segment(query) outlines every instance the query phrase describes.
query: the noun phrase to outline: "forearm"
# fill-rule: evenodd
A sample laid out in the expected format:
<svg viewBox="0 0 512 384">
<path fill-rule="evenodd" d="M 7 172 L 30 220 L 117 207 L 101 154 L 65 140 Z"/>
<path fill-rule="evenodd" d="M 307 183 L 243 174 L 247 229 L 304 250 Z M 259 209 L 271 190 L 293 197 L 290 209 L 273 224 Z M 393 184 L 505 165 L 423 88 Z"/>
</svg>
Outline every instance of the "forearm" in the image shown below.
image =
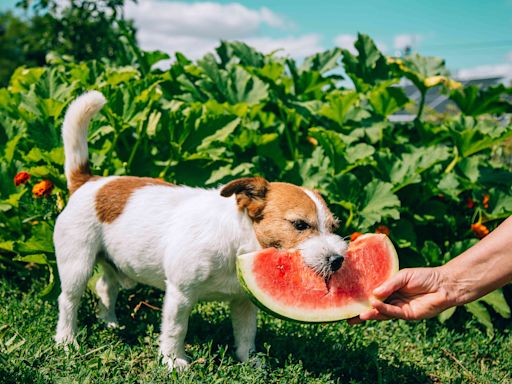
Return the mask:
<svg viewBox="0 0 512 384">
<path fill-rule="evenodd" d="M 454 305 L 460 305 L 475 300 L 504 285 L 512 280 L 512 217 L 510 217 L 497 228 L 477 244 L 439 268 Z"/>
</svg>

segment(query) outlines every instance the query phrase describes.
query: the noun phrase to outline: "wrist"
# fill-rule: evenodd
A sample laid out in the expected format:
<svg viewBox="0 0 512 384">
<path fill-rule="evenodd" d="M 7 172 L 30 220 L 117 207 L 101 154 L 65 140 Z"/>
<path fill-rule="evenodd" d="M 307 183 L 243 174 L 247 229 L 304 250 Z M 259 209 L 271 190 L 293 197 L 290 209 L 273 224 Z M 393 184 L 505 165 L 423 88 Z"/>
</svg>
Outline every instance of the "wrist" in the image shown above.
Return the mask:
<svg viewBox="0 0 512 384">
<path fill-rule="evenodd" d="M 467 302 L 468 293 L 467 288 L 458 277 L 458 272 L 448 264 L 446 264 L 436 268 L 438 272 L 440 284 L 445 294 L 446 298 L 446 303 L 448 307 L 463 305 Z"/>
</svg>

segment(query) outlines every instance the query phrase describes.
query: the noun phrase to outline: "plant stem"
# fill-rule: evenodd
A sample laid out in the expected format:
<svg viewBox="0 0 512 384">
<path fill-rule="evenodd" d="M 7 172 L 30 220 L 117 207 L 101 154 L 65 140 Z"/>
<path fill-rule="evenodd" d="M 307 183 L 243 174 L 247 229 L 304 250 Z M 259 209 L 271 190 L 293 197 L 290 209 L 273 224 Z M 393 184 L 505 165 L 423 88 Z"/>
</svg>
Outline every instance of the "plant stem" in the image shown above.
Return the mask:
<svg viewBox="0 0 512 384">
<path fill-rule="evenodd" d="M 421 94 L 419 107 L 417 115 L 415 119 L 415 120 L 419 121 L 421 118 L 422 113 L 424 108 L 426 93 L 426 91 L 424 91 L 420 90 L 420 94 Z"/>
<path fill-rule="evenodd" d="M 446 174 L 452 171 L 455 166 L 458 162 L 460 158 L 459 159 L 459 155 L 457 147 L 455 145 L 454 150 L 454 154 L 455 154 L 454 158 L 447 167 L 444 172 Z"/>
<path fill-rule="evenodd" d="M 137 140 L 133 147 L 131 152 L 129 158 L 126 169 L 129 173 L 131 170 L 131 166 L 133 162 L 135 155 L 142 140 L 142 129 L 143 125 L 141 122 L 137 131 Z"/>
<path fill-rule="evenodd" d="M 353 219 L 353 209 L 351 205 L 349 208 L 349 216 L 345 224 L 345 229 L 348 229 Z"/>
</svg>

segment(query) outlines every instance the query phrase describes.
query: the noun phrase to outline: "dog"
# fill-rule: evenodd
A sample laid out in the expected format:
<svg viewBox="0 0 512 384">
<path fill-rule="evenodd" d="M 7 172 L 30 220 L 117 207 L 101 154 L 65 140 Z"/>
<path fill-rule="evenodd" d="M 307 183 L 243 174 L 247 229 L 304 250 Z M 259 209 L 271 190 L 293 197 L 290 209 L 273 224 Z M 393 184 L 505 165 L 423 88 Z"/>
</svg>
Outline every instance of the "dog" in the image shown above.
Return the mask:
<svg viewBox="0 0 512 384">
<path fill-rule="evenodd" d="M 90 120 L 107 102 L 99 91 L 89 91 L 71 103 L 66 113 L 62 129 L 65 157 L 65 171 L 70 197 L 66 207 L 57 218 L 54 233 L 54 240 L 61 290 L 58 300 L 59 315 L 55 339 L 58 344 L 74 343 L 77 327 L 77 315 L 80 299 L 97 263 L 102 265 L 104 273 L 97 282 L 96 289 L 99 300 L 99 317 L 112 327 L 118 325 L 114 309 L 119 289 L 133 287 L 137 282 L 165 290 L 160 338 L 160 353 L 170 369 L 182 369 L 189 364 L 184 348 L 189 316 L 194 305 L 200 300 L 220 300 L 229 302 L 232 320 L 236 357 L 245 362 L 255 347 L 257 309 L 242 290 L 236 275 L 236 256 L 269 247 L 301 249 L 305 263 L 325 277 L 340 268 L 346 253 L 347 243 L 333 232 L 337 223 L 322 197 L 315 191 L 283 182 L 270 182 L 260 177 L 240 178 L 216 189 L 195 188 L 170 184 L 158 179 L 124 176 L 94 177 L 89 169 L 87 134 Z"/>
</svg>

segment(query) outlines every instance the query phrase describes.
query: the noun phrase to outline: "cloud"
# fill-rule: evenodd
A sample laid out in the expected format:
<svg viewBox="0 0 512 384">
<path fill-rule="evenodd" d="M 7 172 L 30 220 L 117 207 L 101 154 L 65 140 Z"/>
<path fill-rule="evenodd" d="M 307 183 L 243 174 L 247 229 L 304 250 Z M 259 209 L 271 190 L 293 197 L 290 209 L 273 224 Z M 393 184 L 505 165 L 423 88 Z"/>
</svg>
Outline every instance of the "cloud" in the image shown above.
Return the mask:
<svg viewBox="0 0 512 384">
<path fill-rule="evenodd" d="M 316 34 L 308 34 L 295 37 L 296 36 L 292 36 L 281 38 L 257 37 L 244 39 L 244 42 L 265 53 L 269 53 L 279 49 L 283 49 L 285 54 L 289 54 L 293 57 L 297 57 L 301 58 L 321 51 L 323 48 L 320 43 L 320 36 Z"/>
<path fill-rule="evenodd" d="M 506 81 L 512 79 L 512 63 L 503 63 L 505 64 L 491 65 L 486 65 L 478 66 L 471 68 L 462 69 L 457 72 L 455 77 L 460 80 L 476 79 L 481 78 L 503 77 Z"/>
<path fill-rule="evenodd" d="M 358 53 L 357 52 L 354 46 L 354 42 L 355 42 L 357 38 L 355 35 L 346 34 L 342 34 L 337 36 L 334 38 L 334 44 L 339 47 L 342 48 L 347 49 L 350 53 L 354 54 Z"/>
<path fill-rule="evenodd" d="M 353 54 L 358 53 L 354 46 L 355 41 L 357 40 L 357 36 L 349 34 L 342 34 L 337 36 L 333 40 L 334 44 L 339 47 L 346 49 Z M 385 52 L 388 50 L 388 46 L 384 43 L 380 41 L 375 41 L 376 46 L 381 52 Z"/>
<path fill-rule="evenodd" d="M 168 36 L 190 36 L 221 39 L 238 38 L 252 35 L 258 32 L 261 26 L 265 25 L 276 28 L 283 28 L 287 25 L 284 19 L 267 8 L 251 9 L 237 3 L 222 4 L 211 2 L 188 3 L 182 2 L 168 2 L 152 0 L 143 0 L 137 3 L 128 2 L 125 8 L 126 17 L 134 19 L 136 24 L 139 29 L 170 34 Z"/>
<path fill-rule="evenodd" d="M 424 40 L 424 36 L 417 34 L 399 34 L 394 37 L 394 48 L 398 50 L 402 50 L 406 48 L 407 47 L 411 47 L 413 48 L 417 46 L 420 42 Z"/>
<path fill-rule="evenodd" d="M 300 58 L 321 50 L 320 35 L 312 34 L 295 36 L 291 35 L 279 38 L 266 37 L 261 35 L 263 28 L 279 29 L 284 32 L 292 27 L 292 23 L 266 7 L 255 9 L 236 3 L 223 4 L 212 2 L 187 3 L 183 2 L 168 2 L 153 0 L 140 0 L 138 4 L 130 2 L 125 5 L 125 14 L 128 19 L 133 19 L 138 30 L 138 40 L 143 48 L 149 50 L 161 50 L 172 54 L 178 50 L 193 59 L 199 58 L 206 53 L 212 51 L 219 44 L 219 40 L 238 40 L 243 41 L 266 53 L 279 49 L 284 49 L 284 53 Z"/>
<path fill-rule="evenodd" d="M 205 53 L 213 51 L 216 46 L 220 43 L 217 39 L 210 39 L 194 36 L 170 36 L 166 33 L 157 32 L 145 29 L 139 29 L 137 36 L 141 47 L 146 50 L 160 50 L 172 54 L 176 52 L 184 53 L 186 56 L 192 59 L 196 59 L 203 56 Z"/>
</svg>

